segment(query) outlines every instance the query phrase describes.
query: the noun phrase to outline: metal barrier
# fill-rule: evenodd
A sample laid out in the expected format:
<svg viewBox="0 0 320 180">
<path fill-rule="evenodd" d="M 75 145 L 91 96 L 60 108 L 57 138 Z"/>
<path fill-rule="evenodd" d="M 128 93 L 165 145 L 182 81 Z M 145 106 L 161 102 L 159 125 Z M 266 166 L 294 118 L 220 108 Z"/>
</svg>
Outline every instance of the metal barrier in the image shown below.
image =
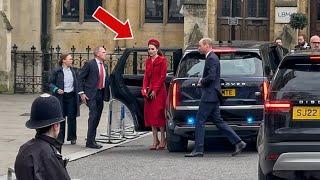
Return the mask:
<svg viewBox="0 0 320 180">
<path fill-rule="evenodd" d="M 109 113 L 107 126 L 107 132 L 105 133 L 100 134 L 101 137 L 96 138 L 97 143 L 98 142 L 110 144 L 117 144 L 122 142 L 128 139 L 134 139 L 138 137 L 142 134 L 145 134 L 143 133 L 137 133 L 134 128 L 134 124 L 126 125 L 125 119 L 126 115 L 125 105 L 120 101 L 116 99 L 111 99 L 109 102 Z M 119 123 L 116 128 L 112 128 L 115 122 L 116 122 L 113 116 L 114 112 L 113 110 L 115 106 L 114 102 L 119 102 L 119 119 L 118 123 Z"/>
<path fill-rule="evenodd" d="M 15 180 L 16 178 L 15 179 L 15 174 L 14 169 L 9 167 L 7 173 L 7 180 Z"/>
<path fill-rule="evenodd" d="M 125 141 L 120 135 L 120 128 L 119 126 L 119 130 L 112 130 L 112 123 L 113 107 L 113 103 L 117 100 L 115 99 L 111 99 L 109 102 L 109 107 L 108 105 L 109 111 L 108 121 L 107 125 L 108 125 L 107 129 L 107 133 L 101 134 L 99 135 L 103 137 L 96 138 L 97 143 L 98 142 L 110 144 L 116 144 Z M 117 134 L 118 132 L 118 136 Z"/>
<path fill-rule="evenodd" d="M 121 111 L 120 116 L 120 122 L 122 131 L 121 132 L 121 137 L 124 138 L 128 139 L 132 139 L 136 138 L 140 136 L 134 129 L 134 125 L 128 126 L 130 127 L 125 127 L 125 108 L 124 104 L 121 104 L 120 113 Z"/>
</svg>

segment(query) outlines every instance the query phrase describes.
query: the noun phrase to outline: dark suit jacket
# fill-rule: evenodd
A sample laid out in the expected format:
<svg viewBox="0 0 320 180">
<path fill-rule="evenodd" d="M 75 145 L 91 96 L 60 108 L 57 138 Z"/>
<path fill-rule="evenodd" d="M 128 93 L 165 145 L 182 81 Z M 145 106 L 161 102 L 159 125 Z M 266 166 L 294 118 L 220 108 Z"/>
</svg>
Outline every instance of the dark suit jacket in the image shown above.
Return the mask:
<svg viewBox="0 0 320 180">
<path fill-rule="evenodd" d="M 95 59 L 92 59 L 85 63 L 81 70 L 80 69 L 79 80 L 79 92 L 83 91 L 88 97 L 90 99 L 94 99 L 96 95 L 98 88 L 97 88 L 99 81 L 99 68 L 97 64 Z M 109 86 L 110 82 L 108 74 L 108 68 L 105 64 L 104 66 L 106 73 L 104 93 L 104 99 L 105 101 L 109 101 L 110 97 Z"/>
<path fill-rule="evenodd" d="M 219 60 L 217 56 L 214 52 L 210 52 L 207 58 L 206 59 L 204 68 L 203 75 L 201 82 L 202 92 L 201 101 L 204 102 L 217 102 L 222 101 L 222 96 L 220 92 L 221 91 L 220 76 L 220 64 Z"/>
<path fill-rule="evenodd" d="M 60 102 L 61 106 L 63 103 L 63 95 L 58 94 L 56 90 L 60 89 L 64 90 L 64 75 L 62 67 L 61 66 L 59 67 L 54 69 L 51 74 L 49 78 L 49 86 L 51 94 L 58 98 Z M 81 115 L 80 114 L 80 108 L 79 110 L 80 103 L 80 99 L 78 93 L 79 92 L 78 87 L 78 71 L 76 68 L 72 68 L 72 67 L 70 68 L 73 76 L 73 85 L 76 98 L 77 106 L 77 116 Z M 65 114 L 64 114 L 65 116 L 67 115 Z"/>
</svg>

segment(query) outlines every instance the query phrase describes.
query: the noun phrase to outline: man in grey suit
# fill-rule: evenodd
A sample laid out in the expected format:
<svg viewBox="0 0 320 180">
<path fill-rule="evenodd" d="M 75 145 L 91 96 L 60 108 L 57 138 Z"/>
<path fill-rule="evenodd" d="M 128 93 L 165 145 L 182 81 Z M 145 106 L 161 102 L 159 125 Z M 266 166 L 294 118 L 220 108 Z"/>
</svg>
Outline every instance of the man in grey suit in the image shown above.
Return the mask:
<svg viewBox="0 0 320 180">
<path fill-rule="evenodd" d="M 235 151 L 231 154 L 234 156 L 240 153 L 246 147 L 246 143 L 242 141 L 238 135 L 234 131 L 220 116 L 220 103 L 222 100 L 220 80 L 220 64 L 219 60 L 217 56 L 213 51 L 213 41 L 209 38 L 204 38 L 199 41 L 198 50 L 199 48 L 200 53 L 206 54 L 206 59 L 203 73 L 203 77 L 199 79 L 198 84 L 202 89 L 202 94 L 200 103 L 196 118 L 197 119 L 195 127 L 195 147 L 193 151 L 189 154 L 184 155 L 187 157 L 203 157 L 204 151 L 205 122 L 209 119 L 213 121 L 221 132 L 226 135 L 229 141 L 235 146 Z"/>
<path fill-rule="evenodd" d="M 86 147 L 98 149 L 102 147 L 102 145 L 96 144 L 95 140 L 97 128 L 99 124 L 103 108 L 104 102 L 102 101 L 109 101 L 110 96 L 109 87 L 109 79 L 107 66 L 105 66 L 103 62 L 106 58 L 106 52 L 103 47 L 99 46 L 94 49 L 94 56 L 95 58 L 86 62 L 82 69 L 80 70 L 79 81 L 79 93 L 82 100 L 89 108 L 89 112 L 88 127 Z"/>
</svg>

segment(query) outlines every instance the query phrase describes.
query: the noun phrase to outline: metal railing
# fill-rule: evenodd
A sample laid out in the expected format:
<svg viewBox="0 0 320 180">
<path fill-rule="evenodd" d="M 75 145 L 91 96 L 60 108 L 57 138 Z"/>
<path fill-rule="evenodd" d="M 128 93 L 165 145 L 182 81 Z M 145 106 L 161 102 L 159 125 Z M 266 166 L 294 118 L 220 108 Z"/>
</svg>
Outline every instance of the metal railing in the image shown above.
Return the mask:
<svg viewBox="0 0 320 180">
<path fill-rule="evenodd" d="M 51 47 L 47 50 L 38 51 L 35 46 L 30 47 L 30 51 L 20 51 L 15 43 L 12 48 L 12 58 L 14 74 L 14 93 L 37 93 L 46 92 L 48 89 L 48 80 L 50 73 L 54 68 L 58 66 L 58 62 L 62 53 L 59 45 L 56 47 Z M 80 69 L 84 64 L 87 61 L 94 58 L 91 46 L 87 46 L 84 51 L 78 51 L 73 45 L 69 52 L 63 52 L 69 54 L 73 57 L 74 63 L 74 67 Z M 107 53 L 107 57 L 104 63 L 108 66 L 108 73 L 110 73 L 118 61 L 121 55 L 121 49 L 117 48 L 113 53 Z"/>
</svg>

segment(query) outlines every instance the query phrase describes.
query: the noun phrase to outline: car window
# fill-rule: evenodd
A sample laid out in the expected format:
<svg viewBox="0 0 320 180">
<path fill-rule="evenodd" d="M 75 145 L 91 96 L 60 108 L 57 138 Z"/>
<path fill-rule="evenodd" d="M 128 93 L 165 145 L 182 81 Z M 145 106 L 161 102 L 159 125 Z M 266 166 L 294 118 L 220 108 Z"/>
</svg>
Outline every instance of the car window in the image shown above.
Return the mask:
<svg viewBox="0 0 320 180">
<path fill-rule="evenodd" d="M 258 58 L 257 54 L 237 52 L 233 53 L 216 54 L 220 57 L 221 77 L 229 77 L 240 76 L 244 77 L 249 76 L 249 77 L 254 76 L 263 76 L 262 60 Z M 179 68 L 178 77 L 202 77 L 205 63 L 205 59 L 204 55 L 199 55 L 191 54 L 185 56 L 181 63 Z"/>
<path fill-rule="evenodd" d="M 221 76 L 262 76 L 262 62 L 260 59 L 254 58 L 248 58 L 244 59 L 220 59 L 221 71 Z"/>
<path fill-rule="evenodd" d="M 298 65 L 293 65 L 288 68 L 283 68 L 278 70 L 277 74 L 275 75 L 274 84 L 272 90 L 277 91 L 318 91 L 320 88 L 320 83 L 314 83 L 319 81 L 320 77 L 320 65 L 300 64 Z"/>
<path fill-rule="evenodd" d="M 181 62 L 179 71 L 178 76 L 179 77 L 200 77 L 202 76 L 205 63 L 205 59 L 191 58 L 187 58 L 187 59 Z"/>
<path fill-rule="evenodd" d="M 126 62 L 125 66 L 123 75 L 143 75 L 145 71 L 145 62 L 148 57 L 147 51 L 145 52 L 134 52 L 130 54 L 126 61 Z M 166 52 L 165 56 L 167 59 L 167 75 L 172 75 L 173 73 L 173 52 Z"/>
</svg>

